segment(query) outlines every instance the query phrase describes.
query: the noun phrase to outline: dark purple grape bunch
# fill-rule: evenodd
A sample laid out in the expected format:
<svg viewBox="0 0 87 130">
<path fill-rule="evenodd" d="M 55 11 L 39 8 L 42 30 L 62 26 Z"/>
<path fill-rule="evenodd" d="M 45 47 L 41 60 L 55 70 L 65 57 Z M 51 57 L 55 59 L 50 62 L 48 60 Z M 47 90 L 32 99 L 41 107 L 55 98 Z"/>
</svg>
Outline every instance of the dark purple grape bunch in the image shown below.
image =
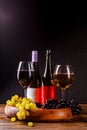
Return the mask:
<svg viewBox="0 0 87 130">
<path fill-rule="evenodd" d="M 44 109 L 55 109 L 57 106 L 57 100 L 55 99 L 49 99 L 47 101 L 46 99 L 46 103 L 42 106 Z"/>
<path fill-rule="evenodd" d="M 44 105 L 42 107 L 45 109 L 51 109 L 64 108 L 71 108 L 72 112 L 73 115 L 77 115 L 80 114 L 81 110 L 81 107 L 78 102 L 74 99 L 73 99 L 69 101 L 67 101 L 63 99 L 58 100 L 54 99 L 48 99 Z"/>
<path fill-rule="evenodd" d="M 80 114 L 81 110 L 82 110 L 81 107 L 78 102 L 74 99 L 73 99 L 68 102 L 68 106 L 71 108 L 72 112 L 73 115 L 77 115 Z"/>
<path fill-rule="evenodd" d="M 62 99 L 60 100 L 53 99 L 50 99 L 46 100 L 46 102 L 43 106 L 44 109 L 51 109 L 64 108 L 68 107 L 67 104 L 67 102 L 66 101 Z"/>
</svg>

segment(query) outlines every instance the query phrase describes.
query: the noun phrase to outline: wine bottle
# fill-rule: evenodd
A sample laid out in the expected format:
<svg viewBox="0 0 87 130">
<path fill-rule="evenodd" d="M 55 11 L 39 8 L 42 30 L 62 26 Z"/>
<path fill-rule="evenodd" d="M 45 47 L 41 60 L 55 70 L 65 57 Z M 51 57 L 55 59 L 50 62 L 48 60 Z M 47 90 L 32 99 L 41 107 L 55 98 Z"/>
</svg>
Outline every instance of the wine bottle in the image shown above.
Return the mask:
<svg viewBox="0 0 87 130">
<path fill-rule="evenodd" d="M 41 105 L 44 105 L 46 102 L 46 100 L 51 99 L 56 99 L 57 97 L 56 91 L 56 87 L 52 85 L 52 82 L 51 82 L 53 75 L 52 61 L 52 57 L 51 50 L 46 50 L 46 60 L 44 74 L 42 78 L 41 93 Z"/>
<path fill-rule="evenodd" d="M 27 89 L 27 97 L 31 98 L 36 104 L 39 108 L 40 106 L 40 95 L 41 81 L 41 77 L 39 71 L 38 57 L 38 51 L 37 50 L 33 50 L 32 53 L 32 63 L 31 61 L 32 65 L 33 77 L 33 81 L 31 85 L 31 87 L 30 85 Z"/>
</svg>

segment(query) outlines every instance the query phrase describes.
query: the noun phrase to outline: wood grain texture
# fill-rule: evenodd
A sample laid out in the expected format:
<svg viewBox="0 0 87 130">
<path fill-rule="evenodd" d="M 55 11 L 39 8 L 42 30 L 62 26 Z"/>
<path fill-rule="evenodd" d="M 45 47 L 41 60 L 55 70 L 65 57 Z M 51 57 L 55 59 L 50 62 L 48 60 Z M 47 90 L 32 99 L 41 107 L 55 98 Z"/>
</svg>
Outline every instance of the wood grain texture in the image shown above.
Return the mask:
<svg viewBox="0 0 87 130">
<path fill-rule="evenodd" d="M 81 118 L 78 119 L 82 118 L 80 119 L 82 120 L 74 120 L 70 122 L 67 121 L 61 122 L 48 123 L 34 122 L 34 127 L 30 128 L 32 127 L 27 126 L 27 122 L 23 121 L 18 121 L 14 123 L 11 123 L 10 118 L 7 118 L 7 117 L 4 112 L 4 109 L 5 105 L 0 105 L 0 130 L 28 130 L 26 129 L 31 130 L 45 130 L 43 129 L 48 130 L 68 130 L 66 129 L 71 130 L 87 130 L 87 121 L 86 123 L 87 115 L 87 105 L 85 104 L 81 104 L 83 112 L 82 110 L 82 113 L 78 116 L 82 116 L 84 118 L 79 117 Z"/>
<path fill-rule="evenodd" d="M 33 121 L 44 122 L 44 121 L 47 122 L 54 121 L 52 122 L 57 121 L 64 121 L 69 120 L 73 118 L 72 112 L 70 108 L 66 108 L 56 109 L 47 109 L 37 108 L 39 109 L 29 110 L 30 115 L 27 117 L 28 122 L 29 120 Z M 5 115 L 6 113 L 7 117 L 11 117 L 16 115 L 16 114 L 19 110 L 15 107 L 10 106 L 6 105 L 4 111 L 5 109 Z"/>
</svg>

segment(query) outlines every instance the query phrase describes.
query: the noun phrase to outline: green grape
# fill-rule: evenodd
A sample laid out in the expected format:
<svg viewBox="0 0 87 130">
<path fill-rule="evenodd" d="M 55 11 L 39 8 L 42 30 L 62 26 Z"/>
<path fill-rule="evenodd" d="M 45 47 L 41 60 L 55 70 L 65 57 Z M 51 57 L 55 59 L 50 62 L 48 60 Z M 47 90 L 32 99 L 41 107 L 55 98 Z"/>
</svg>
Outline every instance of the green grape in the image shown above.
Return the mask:
<svg viewBox="0 0 87 130">
<path fill-rule="evenodd" d="M 15 105 L 18 109 L 21 105 L 21 104 L 20 102 Z"/>
<path fill-rule="evenodd" d="M 8 105 L 10 105 L 10 100 L 7 100 L 6 103 Z"/>
<path fill-rule="evenodd" d="M 11 99 L 11 102 L 12 106 L 15 106 L 15 99 Z"/>
<path fill-rule="evenodd" d="M 28 118 L 26 117 L 30 115 L 29 110 L 33 109 L 37 109 L 38 108 L 34 102 L 33 102 L 31 98 L 21 97 L 20 98 L 17 94 L 13 96 L 12 95 L 11 99 L 6 101 L 6 104 L 10 106 L 13 106 L 19 109 L 19 110 L 16 114 L 16 116 L 11 118 L 11 122 L 15 122 L 17 120 L 15 119 L 21 120 L 25 120 Z M 28 125 L 29 126 L 33 126 L 33 122 L 29 122 Z"/>
<path fill-rule="evenodd" d="M 26 111 L 26 116 L 29 116 L 30 112 L 29 114 L 29 111 Z"/>
<path fill-rule="evenodd" d="M 27 100 L 30 102 L 28 103 L 33 103 L 33 100 L 31 98 L 27 98 Z"/>
<path fill-rule="evenodd" d="M 18 102 L 20 102 L 21 104 L 22 100 L 22 97 L 19 97 L 17 101 Z"/>
<path fill-rule="evenodd" d="M 25 109 L 28 110 L 30 109 L 30 104 L 28 103 L 25 104 Z"/>
<path fill-rule="evenodd" d="M 14 102 L 10 100 L 7 100 L 6 104 L 10 106 L 14 106 Z"/>
<path fill-rule="evenodd" d="M 28 126 L 33 127 L 34 123 L 33 125 L 33 122 L 28 122 Z"/>
<path fill-rule="evenodd" d="M 12 117 L 11 120 L 11 122 L 16 122 L 16 117 Z"/>
<path fill-rule="evenodd" d="M 24 106 L 20 105 L 19 108 L 19 110 L 24 110 Z"/>
<path fill-rule="evenodd" d="M 24 100 L 24 103 L 27 99 L 25 96 L 22 100 L 22 103 Z"/>
<path fill-rule="evenodd" d="M 22 120 L 22 116 L 20 111 L 16 113 L 18 119 L 21 120 Z"/>
<path fill-rule="evenodd" d="M 30 109 L 37 109 L 37 107 L 35 103 L 30 103 Z"/>
<path fill-rule="evenodd" d="M 12 95 L 12 100 L 13 98 L 16 102 L 18 100 L 19 96 L 18 95 L 14 95 L 13 97 Z"/>
</svg>

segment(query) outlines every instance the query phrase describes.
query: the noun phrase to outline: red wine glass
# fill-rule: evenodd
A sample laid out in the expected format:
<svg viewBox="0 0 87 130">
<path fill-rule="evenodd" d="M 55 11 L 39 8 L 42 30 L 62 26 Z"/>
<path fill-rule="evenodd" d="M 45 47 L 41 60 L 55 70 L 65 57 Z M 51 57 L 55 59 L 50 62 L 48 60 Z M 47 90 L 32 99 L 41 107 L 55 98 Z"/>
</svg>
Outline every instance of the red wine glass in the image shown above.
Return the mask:
<svg viewBox="0 0 87 130">
<path fill-rule="evenodd" d="M 56 65 L 54 70 L 53 77 L 53 82 L 56 86 L 61 88 L 62 96 L 63 99 L 65 99 L 65 90 L 71 86 L 73 82 L 74 78 L 74 72 L 71 65 Z"/>
<path fill-rule="evenodd" d="M 27 87 L 32 84 L 33 78 L 31 71 L 31 62 L 27 61 L 19 61 L 17 72 L 17 78 L 18 82 L 22 87 L 24 90 L 24 95 L 26 98 L 27 94 Z"/>
</svg>

